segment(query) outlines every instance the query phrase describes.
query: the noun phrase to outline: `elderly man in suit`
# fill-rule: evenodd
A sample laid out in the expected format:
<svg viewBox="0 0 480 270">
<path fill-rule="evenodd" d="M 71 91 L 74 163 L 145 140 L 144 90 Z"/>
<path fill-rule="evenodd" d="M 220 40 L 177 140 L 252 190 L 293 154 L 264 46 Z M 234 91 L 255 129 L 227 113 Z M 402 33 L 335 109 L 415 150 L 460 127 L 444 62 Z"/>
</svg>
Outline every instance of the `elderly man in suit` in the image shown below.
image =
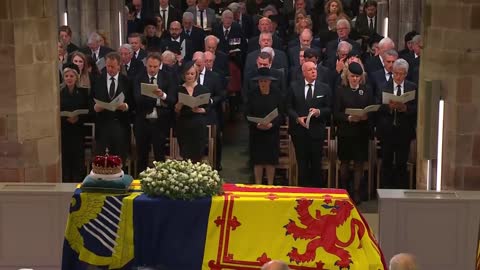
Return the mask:
<svg viewBox="0 0 480 270">
<path fill-rule="evenodd" d="M 247 14 L 242 12 L 242 8 L 244 9 L 245 7 L 244 3 L 241 3 L 233 2 L 228 5 L 228 9 L 230 9 L 233 13 L 234 17 L 234 21 L 238 23 L 241 27 L 243 32 L 246 39 L 250 39 L 252 37 L 253 31 L 253 20 L 251 16 Z"/>
<path fill-rule="evenodd" d="M 131 45 L 129 44 L 123 44 L 118 50 L 119 53 L 121 57 L 121 74 L 126 75 L 130 82 L 133 82 L 137 75 L 144 70 L 144 66 L 142 62 L 137 60 L 133 57 L 133 50 Z"/>
<path fill-rule="evenodd" d="M 147 55 L 146 51 L 145 50 L 141 48 L 142 43 L 141 38 L 141 34 L 137 33 L 133 33 L 128 36 L 128 43 L 132 46 L 133 54 L 133 58 L 139 61 L 142 61 Z"/>
<path fill-rule="evenodd" d="M 381 142 L 382 165 L 382 185 L 387 188 L 408 188 L 407 163 L 411 141 L 415 138 L 417 111 L 417 103 L 416 98 L 406 103 L 392 102 L 381 105 L 377 117 L 377 136 Z M 393 65 L 393 79 L 387 83 L 383 92 L 400 96 L 408 92 L 417 90 L 417 85 L 405 79 L 408 73 L 409 65 L 407 61 L 403 59 L 397 59 Z"/>
<path fill-rule="evenodd" d="M 298 167 L 299 185 L 304 186 L 325 186 L 321 176 L 322 151 L 325 137 L 325 125 L 331 116 L 331 91 L 328 85 L 317 80 L 317 69 L 316 64 L 309 62 L 305 62 L 302 67 L 304 79 L 292 82 L 287 99 L 287 109 L 290 121 L 289 130 L 294 144 Z"/>
<path fill-rule="evenodd" d="M 271 47 L 278 50 L 283 50 L 283 42 L 281 38 L 273 32 L 273 28 L 271 19 L 267 17 L 262 17 L 258 22 L 258 30 L 259 35 L 252 37 L 248 42 L 248 53 L 255 51 L 260 49 L 259 41 L 260 37 L 260 34 L 263 33 L 267 32 L 272 33 L 272 43 Z"/>
<path fill-rule="evenodd" d="M 190 12 L 184 12 L 182 22 L 183 31 L 182 35 L 183 35 L 188 39 L 192 40 L 193 50 L 194 52 L 199 51 L 204 51 L 204 40 L 206 35 L 203 29 L 194 26 L 194 15 Z"/>
<path fill-rule="evenodd" d="M 385 37 L 378 43 L 379 53 L 378 55 L 373 57 L 369 58 L 365 64 L 365 66 L 367 73 L 372 73 L 379 70 L 384 69 L 384 60 L 382 57 L 384 54 L 384 52 L 390 50 L 395 49 L 395 44 L 391 38 Z"/>
<path fill-rule="evenodd" d="M 247 48 L 246 40 L 241 29 L 240 25 L 233 20 L 233 13 L 229 10 L 225 10 L 222 14 L 222 23 L 215 26 L 212 32 L 219 40 L 218 49 L 229 55 L 233 59 L 234 59 L 239 66 L 243 65 L 244 54 Z"/>
<path fill-rule="evenodd" d="M 337 40 L 333 40 L 328 43 L 327 42 L 326 50 L 327 58 L 335 58 L 335 56 L 337 49 L 338 45 L 341 41 L 345 41 L 351 44 L 352 46 L 352 53 L 356 55 L 360 55 L 361 53 L 361 48 L 359 44 L 354 40 L 349 37 L 351 30 L 351 26 L 349 21 L 345 19 L 339 19 L 336 24 L 336 29 L 338 37 L 338 39 Z"/>
<path fill-rule="evenodd" d="M 107 110 L 100 105 L 95 103 L 92 109 L 96 112 L 95 119 L 96 129 L 97 133 L 95 150 L 96 154 L 104 154 L 106 149 L 109 149 L 110 154 L 118 155 L 125 161 L 129 153 L 130 139 L 130 112 L 134 110 L 134 106 L 131 85 L 128 80 L 128 78 L 120 73 L 121 61 L 121 56 L 115 52 L 110 52 L 105 56 L 106 62 L 106 69 L 96 81 L 92 88 L 92 97 L 103 102 L 109 103 L 122 94 L 124 95 L 124 101 L 118 104 L 118 107 L 113 111 Z"/>
<path fill-rule="evenodd" d="M 196 6 L 194 7 L 189 7 L 186 11 L 192 13 L 194 18 L 194 24 L 201 29 L 205 31 L 210 32 L 215 24 L 217 20 L 216 18 L 215 11 L 212 9 L 208 7 L 209 1 L 207 0 L 198 0 Z"/>
<path fill-rule="evenodd" d="M 320 49 L 312 46 L 313 37 L 313 33 L 310 29 L 306 28 L 300 34 L 298 38 L 299 40 L 299 44 L 292 47 L 288 48 L 289 63 L 290 63 L 291 68 L 297 67 L 300 65 L 299 58 L 299 53 L 301 48 L 305 50 L 306 49 L 311 48 L 318 51 L 318 53 L 320 53 Z"/>
<path fill-rule="evenodd" d="M 151 145 L 153 145 L 153 150 L 155 161 L 165 161 L 165 145 L 173 119 L 173 107 L 176 102 L 175 86 L 170 78 L 168 73 L 160 70 L 161 58 L 160 54 L 156 53 L 150 53 L 146 59 L 146 68 L 139 74 L 134 83 L 134 96 L 136 104 L 135 131 L 135 136 L 137 148 L 137 164 L 138 172 L 145 170 L 148 165 L 148 157 Z M 152 84 L 158 86 L 154 93 L 156 98 L 141 94 L 141 83 Z"/>
<path fill-rule="evenodd" d="M 103 46 L 100 45 L 101 40 L 102 38 L 98 33 L 94 32 L 92 32 L 88 37 L 87 43 L 87 47 L 82 49 L 81 51 L 86 55 L 87 55 L 91 56 L 95 63 L 96 62 L 103 57 L 108 53 L 113 51 L 113 49 Z"/>
<path fill-rule="evenodd" d="M 170 24 L 169 31 L 169 35 L 165 37 L 162 41 L 161 46 L 162 51 L 169 50 L 181 56 L 182 63 L 191 60 L 194 53 L 192 40 L 188 39 L 183 33 L 181 22 L 175 21 Z"/>
<path fill-rule="evenodd" d="M 226 77 L 229 76 L 228 55 L 226 54 L 222 51 L 217 49 L 220 41 L 220 39 L 213 35 L 209 35 L 205 38 L 204 42 L 205 46 L 205 51 L 208 51 L 212 53 L 215 57 L 213 65 L 213 71 L 217 72 L 220 76 Z"/>
<path fill-rule="evenodd" d="M 273 51 L 272 57 L 273 59 L 272 67 L 276 69 L 284 69 L 284 74 L 287 75 L 288 73 L 288 59 L 284 51 L 275 49 L 272 49 L 273 41 L 271 32 L 261 32 L 259 39 L 259 43 L 260 49 L 254 51 L 249 53 L 245 62 L 244 75 L 246 71 L 255 67 L 255 61 L 257 57 L 262 50 L 266 48 L 270 48 L 269 50 Z"/>
</svg>

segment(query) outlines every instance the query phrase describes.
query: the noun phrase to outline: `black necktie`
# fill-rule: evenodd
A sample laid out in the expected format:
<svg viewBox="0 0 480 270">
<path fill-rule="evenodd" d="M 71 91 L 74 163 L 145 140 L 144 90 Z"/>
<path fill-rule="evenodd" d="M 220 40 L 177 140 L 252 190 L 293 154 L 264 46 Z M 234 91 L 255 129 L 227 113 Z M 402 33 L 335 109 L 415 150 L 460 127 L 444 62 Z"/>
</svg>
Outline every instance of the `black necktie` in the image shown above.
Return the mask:
<svg viewBox="0 0 480 270">
<path fill-rule="evenodd" d="M 307 83 L 308 87 L 306 98 L 306 101 L 310 101 L 311 100 L 313 95 L 312 84 L 308 84 Z"/>
<path fill-rule="evenodd" d="M 190 30 L 186 30 L 186 33 L 189 37 L 190 35 Z"/>
<path fill-rule="evenodd" d="M 150 79 L 150 84 L 154 84 L 155 77 L 153 75 Z"/>
<path fill-rule="evenodd" d="M 391 81 L 392 79 L 392 72 L 388 72 L 388 79 L 389 77 L 388 81 Z"/>
<path fill-rule="evenodd" d="M 224 36 L 225 40 L 229 39 L 228 38 L 229 32 L 228 28 L 226 31 L 225 29 Z"/>
<path fill-rule="evenodd" d="M 401 85 L 397 85 L 397 91 L 396 95 L 399 96 L 401 96 L 402 92 L 401 94 L 402 87 L 401 89 Z"/>
<path fill-rule="evenodd" d="M 96 53 L 94 51 L 92 54 L 92 58 L 95 64 L 97 61 Z"/>
<path fill-rule="evenodd" d="M 162 9 L 162 16 L 164 24 L 164 29 L 168 29 L 168 27 L 166 17 L 166 10 L 164 9 Z"/>
<path fill-rule="evenodd" d="M 204 10 L 199 10 L 200 14 L 200 24 L 202 29 L 205 29 L 203 19 L 203 14 Z"/>
<path fill-rule="evenodd" d="M 109 89 L 109 93 L 110 99 L 113 99 L 115 95 L 115 78 L 113 77 L 111 77 L 111 83 Z"/>
<path fill-rule="evenodd" d="M 133 55 L 133 58 L 136 59 L 137 59 L 137 52 L 135 51 Z"/>
<path fill-rule="evenodd" d="M 369 28 L 371 32 L 374 32 L 374 27 L 373 18 L 369 18 L 370 21 Z"/>
</svg>

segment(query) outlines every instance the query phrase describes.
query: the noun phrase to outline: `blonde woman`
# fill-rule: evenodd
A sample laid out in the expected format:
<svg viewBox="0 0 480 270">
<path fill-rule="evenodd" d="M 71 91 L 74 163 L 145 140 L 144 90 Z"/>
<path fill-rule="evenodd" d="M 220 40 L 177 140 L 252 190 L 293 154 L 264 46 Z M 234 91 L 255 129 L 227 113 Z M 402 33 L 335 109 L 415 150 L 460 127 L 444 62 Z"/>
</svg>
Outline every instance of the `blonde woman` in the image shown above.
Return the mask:
<svg viewBox="0 0 480 270">
<path fill-rule="evenodd" d="M 79 76 L 78 85 L 83 88 L 87 88 L 90 89 L 91 87 L 91 80 L 89 70 L 88 72 L 89 67 L 86 56 L 82 53 L 78 51 L 71 53 L 71 62 L 77 66 L 79 70 Z"/>
</svg>

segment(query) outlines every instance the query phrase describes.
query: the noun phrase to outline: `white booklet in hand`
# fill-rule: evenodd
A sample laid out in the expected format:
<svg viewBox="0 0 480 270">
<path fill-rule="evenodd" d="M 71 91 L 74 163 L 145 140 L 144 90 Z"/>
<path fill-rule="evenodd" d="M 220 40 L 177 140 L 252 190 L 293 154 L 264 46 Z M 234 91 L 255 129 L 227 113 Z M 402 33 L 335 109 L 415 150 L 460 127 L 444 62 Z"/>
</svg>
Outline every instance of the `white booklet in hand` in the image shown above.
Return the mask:
<svg viewBox="0 0 480 270">
<path fill-rule="evenodd" d="M 251 122 L 263 124 L 267 124 L 273 121 L 278 115 L 278 109 L 276 108 L 266 116 L 262 118 L 254 117 L 247 116 L 247 120 Z"/>
<path fill-rule="evenodd" d="M 309 129 L 310 122 L 311 120 L 312 115 L 313 117 L 314 111 L 310 111 L 310 112 L 307 117 L 306 122 L 306 128 Z"/>
<path fill-rule="evenodd" d="M 210 93 L 208 93 L 200 95 L 194 97 L 187 94 L 182 93 L 178 93 L 178 102 L 191 108 L 199 107 L 200 106 L 205 104 L 209 104 L 210 100 Z"/>
<path fill-rule="evenodd" d="M 410 92 L 405 92 L 403 95 L 399 96 L 395 95 L 391 93 L 383 92 L 382 94 L 382 98 L 383 104 L 388 104 L 391 102 L 389 101 L 397 102 L 406 103 L 415 99 L 416 91 L 408 91 Z"/>
<path fill-rule="evenodd" d="M 102 58 L 98 59 L 96 63 L 98 70 L 101 71 L 104 67 L 105 69 L 106 64 L 105 59 L 103 56 Z"/>
<path fill-rule="evenodd" d="M 124 103 L 125 97 L 123 93 L 120 93 L 117 97 L 110 102 L 109 103 L 101 101 L 97 99 L 94 99 L 95 103 L 101 107 L 107 110 L 112 111 L 116 111 L 117 107 L 121 104 Z"/>
<path fill-rule="evenodd" d="M 359 116 L 361 116 L 371 112 L 375 112 L 378 111 L 381 105 L 370 105 L 362 109 L 352 108 L 348 108 L 345 110 L 345 114 Z"/>
<path fill-rule="evenodd" d="M 141 83 L 141 93 L 142 95 L 147 96 L 153 98 L 158 98 L 158 96 L 153 92 L 158 89 L 158 86 L 155 84 L 153 84 Z"/>
<path fill-rule="evenodd" d="M 61 117 L 73 117 L 84 114 L 88 114 L 89 110 L 87 109 L 77 109 L 79 110 L 69 111 L 61 111 L 60 114 Z"/>
</svg>

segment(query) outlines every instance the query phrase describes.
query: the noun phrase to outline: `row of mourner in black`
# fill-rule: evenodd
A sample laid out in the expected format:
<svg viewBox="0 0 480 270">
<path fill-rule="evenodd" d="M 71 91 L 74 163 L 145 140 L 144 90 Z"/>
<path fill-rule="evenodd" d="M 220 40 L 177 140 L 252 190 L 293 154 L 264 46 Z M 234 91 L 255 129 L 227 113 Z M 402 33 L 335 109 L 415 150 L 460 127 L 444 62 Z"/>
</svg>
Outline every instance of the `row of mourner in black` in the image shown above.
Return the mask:
<svg viewBox="0 0 480 270">
<path fill-rule="evenodd" d="M 376 125 L 376 135 L 382 143 L 382 162 L 383 184 L 393 186 L 406 181 L 406 164 L 410 142 L 415 137 L 416 113 L 416 99 L 405 104 L 393 102 L 382 106 L 377 113 L 370 113 L 359 117 L 345 114 L 345 108 L 362 108 L 378 102 L 366 80 L 363 65 L 356 62 L 349 62 L 342 71 L 342 82 L 335 92 L 334 101 L 330 85 L 317 80 L 317 65 L 309 61 L 302 64 L 302 79 L 291 83 L 286 96 L 282 94 L 277 79 L 269 68 L 260 67 L 252 78 L 253 86 L 247 94 L 246 116 L 263 117 L 276 108 L 280 111 L 279 116 L 270 123 L 250 124 L 251 158 L 255 166 L 255 178 L 260 180 L 265 168 L 269 182 L 273 181 L 272 167 L 278 163 L 279 145 L 279 127 L 282 115 L 289 115 L 289 130 L 295 147 L 300 186 L 325 186 L 321 171 L 322 150 L 325 138 L 325 128 L 328 123 L 337 126 L 338 153 L 345 182 L 350 160 L 354 163 L 355 192 L 359 187 L 361 166 L 368 156 L 368 140 L 373 137 L 372 127 Z M 81 108 L 90 108 L 96 124 L 96 153 L 103 153 L 107 147 L 111 153 L 120 155 L 125 161 L 129 153 L 131 116 L 134 115 L 134 133 L 136 142 L 138 170 L 143 170 L 147 165 L 148 149 L 153 145 L 155 160 L 164 160 L 163 147 L 171 127 L 175 127 L 182 157 L 198 161 L 203 156 L 207 138 L 207 124 L 216 124 L 224 94 L 217 94 L 222 92 L 221 80 L 215 73 L 206 71 L 204 64 L 204 53 L 195 53 L 195 61 L 183 64 L 180 83 L 175 80 L 173 74 L 160 70 L 161 58 L 156 52 L 147 56 L 146 67 L 136 78 L 133 84 L 120 71 L 121 56 L 113 52 L 106 55 L 106 67 L 99 78 L 95 79 L 90 91 L 76 87 L 79 71 L 75 65 L 68 65 L 63 71 L 65 85 L 61 93 L 61 111 L 71 111 Z M 85 172 L 81 169 L 83 162 L 83 144 L 82 119 L 75 117 L 62 117 L 62 148 L 64 159 L 64 174 L 66 179 L 80 180 Z M 382 87 L 383 91 L 398 95 L 416 89 L 416 85 L 405 80 L 408 70 L 408 62 L 399 58 L 393 65 L 393 77 Z M 178 92 L 194 96 L 211 92 L 212 98 L 209 104 L 195 108 L 189 108 L 178 103 Z M 122 93 L 126 100 L 113 112 L 102 109 L 93 99 L 109 102 Z M 158 84 L 157 99 L 141 95 L 140 83 Z M 394 155 L 396 172 L 392 171 Z M 307 116 L 312 113 L 307 129 Z M 208 82 L 209 75 L 213 79 Z"/>
</svg>

